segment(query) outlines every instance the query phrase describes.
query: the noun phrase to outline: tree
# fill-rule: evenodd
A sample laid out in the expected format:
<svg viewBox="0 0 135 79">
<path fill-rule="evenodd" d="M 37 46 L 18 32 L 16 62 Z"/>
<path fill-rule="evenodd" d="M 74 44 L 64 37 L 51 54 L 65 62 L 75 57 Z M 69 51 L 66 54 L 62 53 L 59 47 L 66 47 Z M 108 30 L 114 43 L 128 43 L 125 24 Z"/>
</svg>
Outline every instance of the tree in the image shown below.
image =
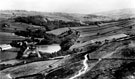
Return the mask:
<svg viewBox="0 0 135 79">
<path fill-rule="evenodd" d="M 6 23 L 3 23 L 1 26 L 2 29 L 9 27 L 10 27 L 10 25 Z"/>
<path fill-rule="evenodd" d="M 15 32 L 17 29 L 18 28 L 14 28 Z"/>
<path fill-rule="evenodd" d="M 99 31 L 97 34 L 98 35 L 100 35 Z"/>
<path fill-rule="evenodd" d="M 132 29 L 134 27 L 130 26 L 129 29 Z"/>
<path fill-rule="evenodd" d="M 123 42 L 123 45 L 129 45 L 130 43 L 130 41 L 127 41 Z"/>
<path fill-rule="evenodd" d="M 135 49 L 130 47 L 125 48 L 121 49 L 121 52 L 123 56 L 128 57 L 135 56 Z"/>
</svg>

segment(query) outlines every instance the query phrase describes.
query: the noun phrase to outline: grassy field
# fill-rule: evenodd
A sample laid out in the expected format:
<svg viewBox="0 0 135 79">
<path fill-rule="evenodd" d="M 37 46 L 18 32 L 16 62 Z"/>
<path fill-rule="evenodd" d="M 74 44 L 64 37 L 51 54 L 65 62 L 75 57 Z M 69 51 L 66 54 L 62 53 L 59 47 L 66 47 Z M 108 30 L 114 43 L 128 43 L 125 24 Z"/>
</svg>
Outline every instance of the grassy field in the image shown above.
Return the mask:
<svg viewBox="0 0 135 79">
<path fill-rule="evenodd" d="M 11 73 L 12 76 L 16 77 L 28 75 L 34 74 L 40 72 L 40 71 L 48 68 L 48 66 L 60 60 L 51 60 L 49 61 L 44 61 L 36 62 L 24 65 L 23 65 L 16 67 L 11 68 L 3 70 L 4 71 L 0 71 L 0 73 L 3 73 L 6 75 L 6 74 Z M 0 77 L 5 76 L 0 74 L 2 76 Z"/>
<path fill-rule="evenodd" d="M 15 35 L 11 33 L 4 32 L 0 32 L 0 44 L 7 44 L 11 42 L 13 40 L 21 40 L 25 38 L 21 37 Z"/>
<path fill-rule="evenodd" d="M 63 58 L 65 59 L 49 60 L 45 61 L 35 62 L 27 64 L 22 65 L 15 67 L 17 66 L 9 68 L 8 68 L 1 71 L 0 72 L 0 78 L 5 78 L 5 74 L 6 76 L 9 72 L 11 76 L 16 77 L 25 76 L 34 74 L 41 73 L 49 72 L 51 70 L 56 68 L 57 71 L 57 68 L 61 67 L 62 64 L 65 63 L 66 60 L 70 58 L 68 57 Z M 53 67 L 48 67 L 51 65 Z"/>
<path fill-rule="evenodd" d="M 0 52 L 0 60 L 2 61 L 5 60 L 3 61 L 7 60 L 6 61 L 11 59 L 15 59 L 17 55 L 17 51 L 19 51 L 19 49 L 15 48 L 11 48 L 11 49 L 4 51 Z"/>
</svg>

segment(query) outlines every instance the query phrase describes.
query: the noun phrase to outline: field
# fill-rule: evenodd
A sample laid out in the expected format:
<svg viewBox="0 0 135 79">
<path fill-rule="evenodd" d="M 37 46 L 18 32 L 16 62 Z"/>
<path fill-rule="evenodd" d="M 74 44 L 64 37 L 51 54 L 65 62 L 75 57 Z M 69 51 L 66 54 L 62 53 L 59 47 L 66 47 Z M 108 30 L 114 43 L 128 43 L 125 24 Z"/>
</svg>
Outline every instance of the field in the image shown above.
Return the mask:
<svg viewBox="0 0 135 79">
<path fill-rule="evenodd" d="M 0 38 L 0 44 L 7 44 L 11 42 L 13 40 L 21 40 L 25 38 L 21 37 L 15 35 L 11 33 L 4 32 L 0 32 L 0 36 L 1 40 Z"/>
<path fill-rule="evenodd" d="M 37 58 L 19 59 L 15 59 L 18 51 L 19 51 L 19 49 L 13 48 L 12 49 L 0 52 L 0 59 L 2 59 L 2 61 L 0 61 L 0 79 L 8 79 L 11 77 L 19 79 L 44 79 L 42 78 L 49 79 L 69 79 L 74 76 L 78 74 L 78 72 L 81 73 L 84 71 L 86 72 L 75 78 L 76 79 L 126 79 L 125 76 L 133 74 L 134 73 L 131 73 L 135 71 L 134 64 L 134 58 L 135 54 L 131 55 L 129 54 L 131 53 L 135 53 L 134 49 L 135 45 L 134 36 L 130 39 L 118 40 L 119 41 L 110 42 L 103 44 L 91 44 L 91 40 L 95 39 L 106 38 L 106 37 L 118 34 L 135 34 L 135 20 L 134 18 L 132 19 L 127 19 L 119 21 L 105 23 L 101 23 L 97 25 L 80 26 L 76 27 L 70 27 L 70 29 L 74 29 L 80 33 L 80 36 L 74 44 L 75 45 L 72 45 L 68 51 L 74 52 L 76 53 L 69 54 L 64 56 L 60 56 L 48 59 Z M 0 18 L 2 20 L 1 21 L 0 25 L 2 25 L 2 23 L 6 23 L 10 25 L 10 27 L 7 27 L 3 28 L 0 26 L 0 44 L 8 44 L 13 40 L 21 40 L 26 38 L 20 36 L 14 35 L 13 31 L 14 32 L 20 30 L 25 30 L 28 28 L 32 29 L 31 30 L 39 28 L 42 28 L 42 26 L 38 26 L 30 24 L 15 22 L 13 20 L 9 19 L 5 19 L 11 17 L 12 14 L 7 14 Z M 66 28 L 61 28 L 45 32 L 47 33 L 51 33 L 57 35 L 69 30 L 69 27 L 64 27 Z M 61 18 L 60 14 L 55 14 L 58 17 L 56 17 L 52 14 L 48 14 L 49 16 L 53 16 L 53 18 L 57 18 L 69 20 L 70 19 L 72 21 L 73 17 L 66 17 L 63 13 L 63 17 Z M 19 14 L 17 15 L 25 16 L 32 15 L 33 11 L 28 13 L 24 11 L 21 15 L 20 13 L 22 12 L 15 12 Z M 127 54 L 122 54 L 122 50 L 128 48 L 132 52 L 128 52 L 129 56 L 126 57 Z M 77 49 L 82 48 L 82 51 L 70 50 L 75 48 Z M 121 75 L 117 78 L 117 73 Z M 87 56 L 88 59 L 85 58 L 86 54 Z M 40 13 L 35 13 L 35 15 L 39 14 Z M 133 64 L 134 65 L 130 66 L 132 62 Z M 123 74 L 125 70 L 126 74 Z"/>
</svg>

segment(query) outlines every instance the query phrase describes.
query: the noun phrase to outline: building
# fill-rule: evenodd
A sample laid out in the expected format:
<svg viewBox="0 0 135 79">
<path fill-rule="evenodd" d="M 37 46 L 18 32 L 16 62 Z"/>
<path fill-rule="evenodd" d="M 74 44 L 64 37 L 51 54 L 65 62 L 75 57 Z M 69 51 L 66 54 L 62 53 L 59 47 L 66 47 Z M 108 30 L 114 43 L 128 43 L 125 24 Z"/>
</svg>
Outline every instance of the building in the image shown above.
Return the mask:
<svg viewBox="0 0 135 79">
<path fill-rule="evenodd" d="M 52 44 L 52 45 L 37 45 L 37 46 L 29 46 L 26 48 L 25 51 L 23 52 L 23 56 L 22 57 L 26 58 L 30 56 L 30 54 L 37 54 L 37 56 L 40 58 L 42 57 L 40 53 L 44 54 L 44 53 L 50 53 L 51 54 L 51 53 L 54 53 L 57 52 L 61 50 L 61 48 L 59 44 Z M 39 53 L 39 52 L 41 52 Z"/>
<path fill-rule="evenodd" d="M 11 49 L 13 47 L 11 45 L 3 44 L 4 45 L 0 45 L 0 51 L 7 50 Z"/>
</svg>

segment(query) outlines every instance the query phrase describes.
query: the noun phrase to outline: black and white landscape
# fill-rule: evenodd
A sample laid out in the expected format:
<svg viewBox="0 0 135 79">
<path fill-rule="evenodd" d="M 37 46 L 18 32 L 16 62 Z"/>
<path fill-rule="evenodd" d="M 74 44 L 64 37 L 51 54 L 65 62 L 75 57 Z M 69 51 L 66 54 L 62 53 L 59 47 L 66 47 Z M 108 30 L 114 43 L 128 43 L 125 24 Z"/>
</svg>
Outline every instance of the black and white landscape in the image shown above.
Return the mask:
<svg viewBox="0 0 135 79">
<path fill-rule="evenodd" d="M 1 3 L 0 4 L 1 9 L 0 14 L 0 79 L 135 79 L 135 7 L 132 6 L 134 1 L 124 0 L 102 0 L 103 2 L 96 0 L 71 0 L 67 1 L 61 0 L 53 1 L 55 0 L 42 0 L 38 3 L 39 0 L 32 0 L 28 1 L 24 0 L 17 0 L 9 1 L 11 0 L 6 0 Z M 52 2 L 53 8 L 42 5 L 50 5 Z M 114 7 L 111 6 L 114 5 Z"/>
</svg>

